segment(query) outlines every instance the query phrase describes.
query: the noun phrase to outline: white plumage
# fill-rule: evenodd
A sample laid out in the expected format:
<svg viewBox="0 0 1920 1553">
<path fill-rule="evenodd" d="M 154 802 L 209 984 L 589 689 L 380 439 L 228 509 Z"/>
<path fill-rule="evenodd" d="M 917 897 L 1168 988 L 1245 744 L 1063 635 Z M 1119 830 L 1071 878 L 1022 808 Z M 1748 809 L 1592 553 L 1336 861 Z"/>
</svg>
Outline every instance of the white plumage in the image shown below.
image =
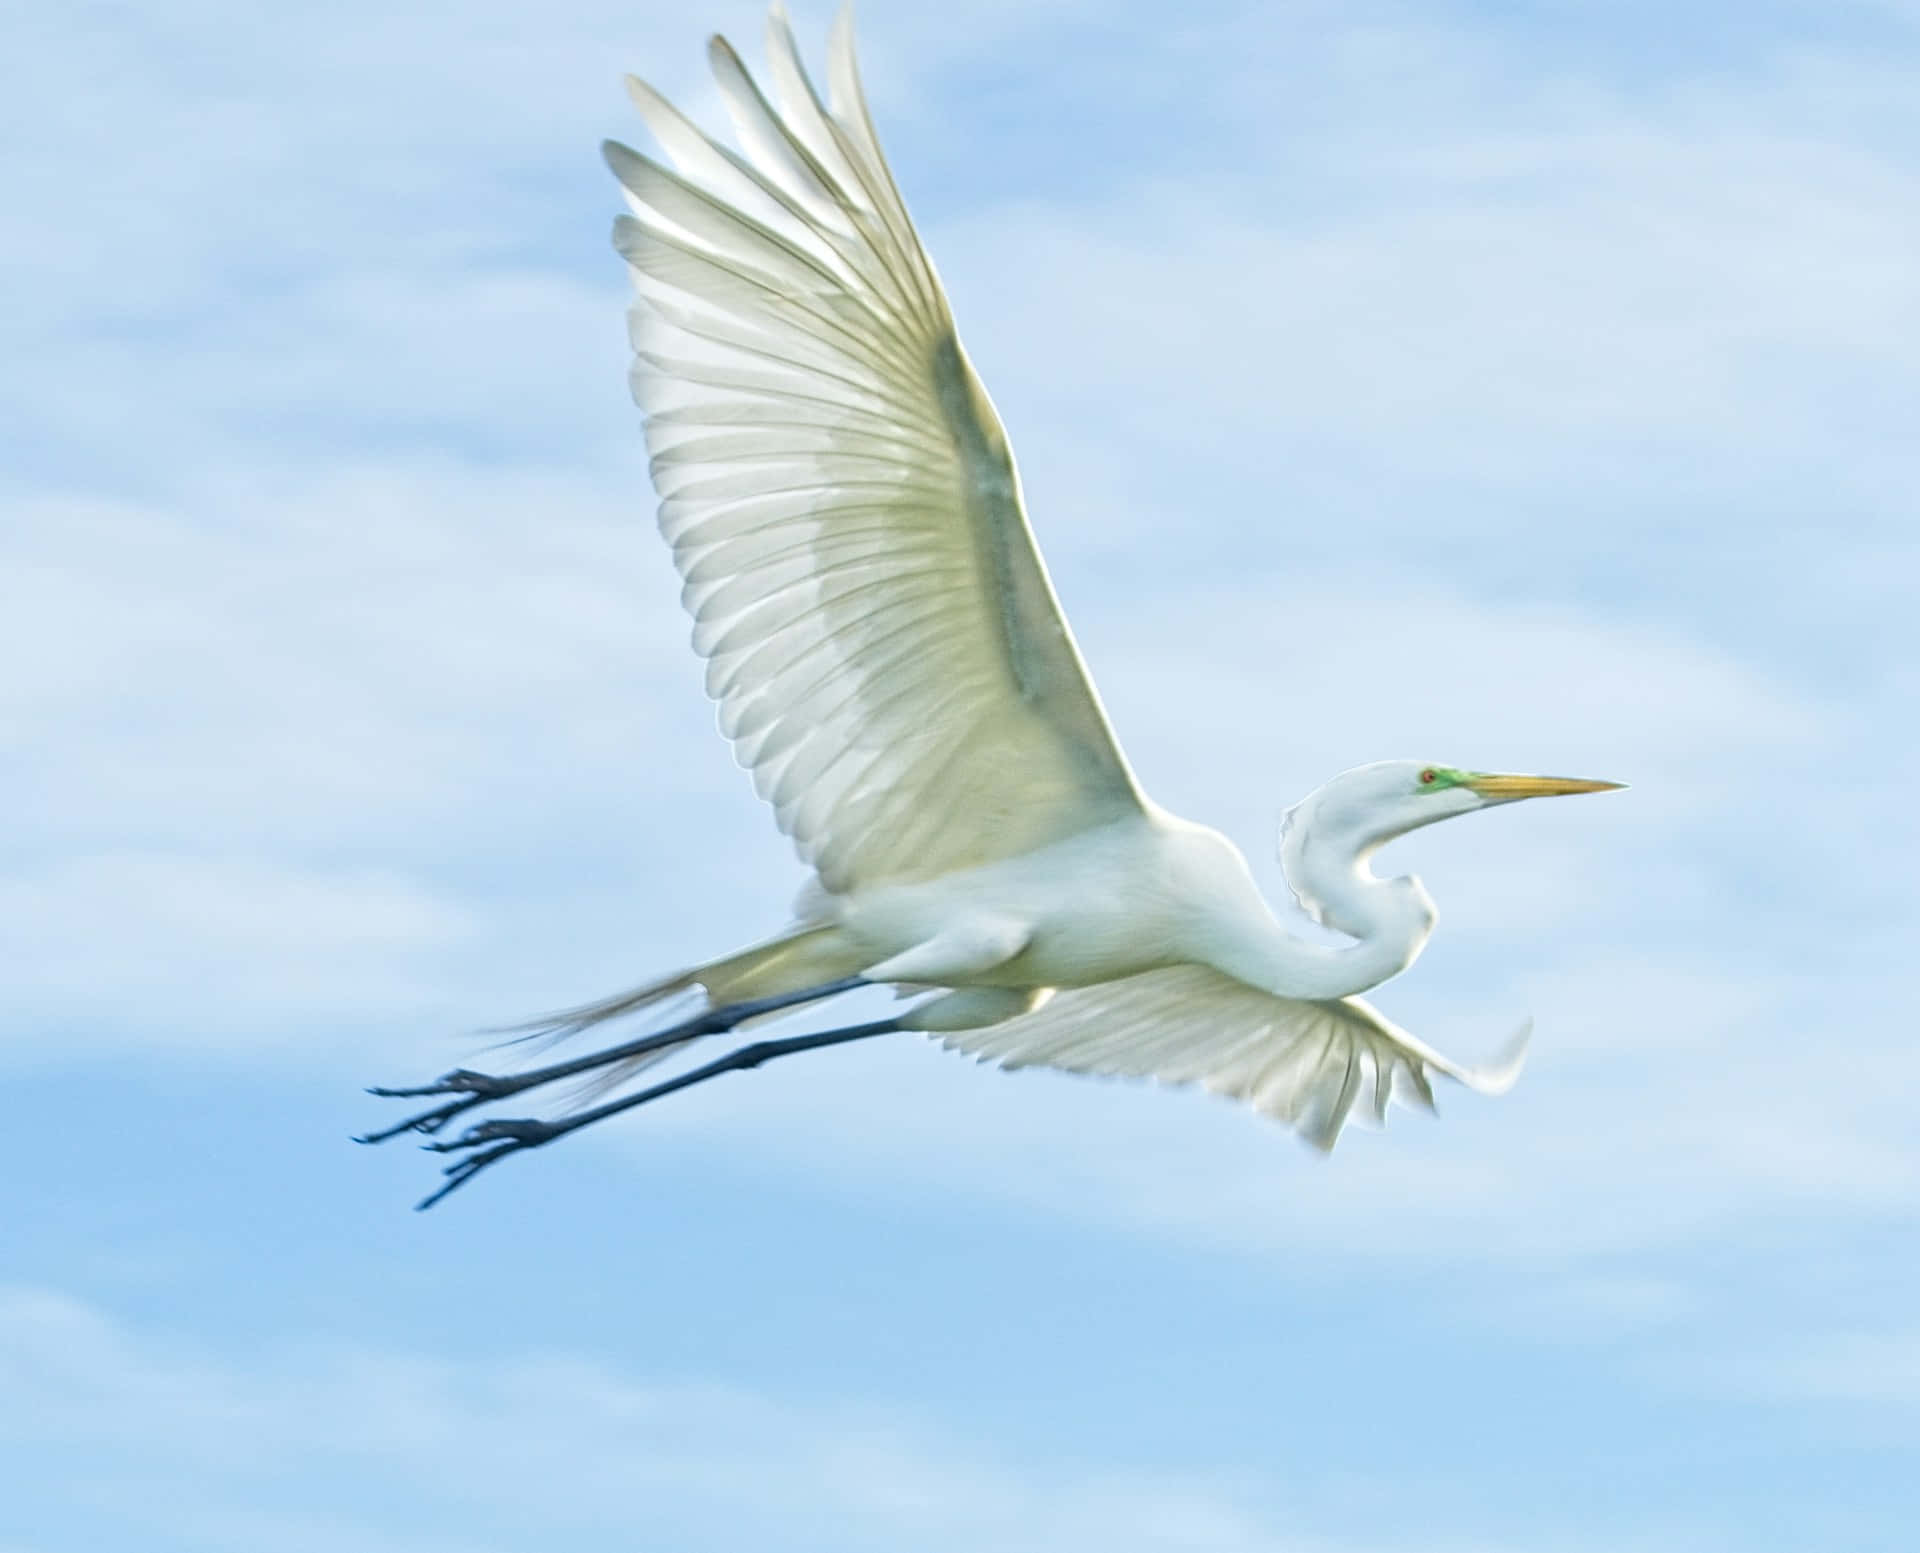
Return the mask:
<svg viewBox="0 0 1920 1553">
<path fill-rule="evenodd" d="M 1015 1069 L 1039 1065 L 1078 1073 L 1155 1079 L 1168 1084 L 1193 1083 L 1292 1126 L 1314 1146 L 1330 1150 L 1349 1115 L 1384 1126 L 1392 1099 L 1434 1109 L 1429 1068 L 1485 1093 L 1501 1093 L 1518 1077 L 1529 1027 L 1523 1026 L 1500 1056 L 1483 1068 L 1462 1068 L 1401 1029 L 1358 996 L 1326 1001 L 1286 999 L 1254 989 L 1205 965 L 1185 964 L 1061 993 L 1024 1018 L 943 1036 L 946 1046 Z"/>
<path fill-rule="evenodd" d="M 1381 1122 L 1395 1097 L 1431 1108 L 1432 1072 L 1496 1093 L 1518 1075 L 1526 1032 L 1485 1069 L 1450 1062 L 1354 996 L 1411 964 L 1433 927 L 1433 905 L 1416 879 L 1377 879 L 1366 861 L 1383 842 L 1427 823 L 1522 797 L 1602 790 L 1618 783 L 1480 774 L 1412 761 L 1378 762 L 1337 776 L 1289 813 L 1282 865 L 1308 911 L 1353 941 L 1337 948 L 1291 937 L 1274 918 L 1231 842 L 1148 801 L 1120 752 L 1037 552 L 1005 433 L 959 342 L 946 300 L 881 153 L 857 79 L 848 13 L 835 24 L 826 103 L 809 83 L 781 5 L 769 15 L 770 104 L 723 39 L 712 40 L 711 60 L 741 151 L 719 145 L 639 81 L 631 95 L 671 165 L 610 143 L 606 153 L 630 206 L 614 237 L 635 281 L 633 373 L 660 511 L 724 734 L 815 876 L 791 929 L 761 944 L 561 1017 L 543 1028 L 566 1035 L 698 987 L 710 1012 L 606 1052 L 503 1079 L 463 1072 L 411 1093 L 461 1097 L 376 1136 L 436 1131 L 473 1105 L 585 1071 L 616 1085 L 695 1039 L 869 981 L 940 994 L 894 1020 L 754 1046 L 680 1077 L 554 1122 L 485 1121 L 438 1149 L 465 1153 L 436 1199 L 494 1160 L 703 1078 L 802 1049 L 901 1028 L 938 1032 L 949 1047 L 1002 1063 L 1199 1084 L 1283 1121 L 1326 1149 L 1352 1114 Z"/>
<path fill-rule="evenodd" d="M 834 41 L 831 114 L 807 87 L 785 18 L 776 10 L 770 29 L 780 109 L 769 106 L 724 40 L 713 46 L 714 71 L 748 158 L 714 145 L 645 84 L 632 82 L 632 98 L 675 165 L 667 169 L 620 145 L 607 152 L 633 211 L 615 230 L 640 294 L 632 316 L 635 397 L 644 411 L 663 534 L 672 547 L 724 733 L 825 887 L 840 893 L 877 880 L 926 879 L 1019 853 L 1142 807 L 1036 554 L 1003 428 L 959 345 L 945 299 L 880 154 L 858 87 L 845 15 Z"/>
</svg>

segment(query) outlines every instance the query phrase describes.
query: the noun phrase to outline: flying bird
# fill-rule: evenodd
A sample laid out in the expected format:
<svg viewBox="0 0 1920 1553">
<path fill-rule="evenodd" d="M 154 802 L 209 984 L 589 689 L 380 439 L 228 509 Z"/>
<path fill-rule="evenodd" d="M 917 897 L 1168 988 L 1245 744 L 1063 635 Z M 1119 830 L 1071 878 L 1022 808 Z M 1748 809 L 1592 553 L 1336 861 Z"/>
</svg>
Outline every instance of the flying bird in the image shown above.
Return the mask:
<svg viewBox="0 0 1920 1553">
<path fill-rule="evenodd" d="M 476 1107 L 584 1074 L 598 1102 L 551 1119 L 485 1119 L 428 1148 L 454 1156 L 428 1206 L 497 1162 L 689 1085 L 804 1051 L 910 1030 L 999 1064 L 1197 1084 L 1287 1124 L 1325 1150 L 1354 1115 L 1381 1124 L 1393 1100 L 1431 1108 L 1433 1074 L 1487 1093 L 1505 1091 L 1525 1058 L 1526 1028 L 1484 1067 L 1451 1061 L 1358 996 L 1410 966 L 1435 926 L 1435 905 L 1416 877 L 1378 878 L 1368 864 L 1378 847 L 1423 825 L 1525 798 L 1603 791 L 1621 783 L 1473 771 L 1427 760 L 1388 760 L 1345 770 L 1286 812 L 1279 851 L 1288 883 L 1307 913 L 1347 941 L 1317 943 L 1289 933 L 1261 896 L 1243 856 L 1222 834 L 1169 813 L 1144 794 L 1115 738 L 1036 549 L 1006 433 L 958 338 L 947 300 L 882 154 L 857 75 L 849 12 L 833 28 L 824 101 L 805 71 L 782 5 L 768 19 L 771 98 L 718 36 L 708 52 L 739 150 L 712 139 L 642 81 L 628 87 L 665 160 L 610 142 L 604 152 L 630 207 L 613 234 L 635 284 L 632 373 L 660 509 L 722 731 L 813 875 L 787 928 L 765 941 L 531 1027 L 554 1037 L 700 1000 L 691 1015 L 610 1048 L 512 1075 L 458 1070 L 427 1086 L 371 1091 L 441 1102 L 362 1141 L 439 1132 Z M 919 996 L 890 1018 L 755 1042 L 644 1088 L 629 1081 L 692 1043 L 783 1011 L 876 984 Z"/>
</svg>

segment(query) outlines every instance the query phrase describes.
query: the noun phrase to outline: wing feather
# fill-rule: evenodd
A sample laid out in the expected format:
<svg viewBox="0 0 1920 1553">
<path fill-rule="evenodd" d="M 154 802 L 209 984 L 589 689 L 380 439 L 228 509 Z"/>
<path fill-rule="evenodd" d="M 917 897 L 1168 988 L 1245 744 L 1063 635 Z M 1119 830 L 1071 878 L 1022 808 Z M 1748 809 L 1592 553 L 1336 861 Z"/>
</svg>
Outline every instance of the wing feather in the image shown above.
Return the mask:
<svg viewBox="0 0 1920 1553">
<path fill-rule="evenodd" d="M 662 532 L 672 546 L 722 730 L 827 890 L 921 879 L 1015 855 L 1140 809 L 1143 803 L 1069 633 L 1031 535 L 1003 428 L 958 343 L 947 304 L 873 133 L 844 19 L 834 30 L 825 103 L 808 78 L 780 7 L 769 18 L 772 102 L 722 40 L 709 53 L 740 152 L 718 145 L 644 82 L 629 91 L 672 166 L 612 144 L 606 154 L 632 211 L 616 223 L 615 244 L 635 276 L 633 385 L 645 422 Z"/>
<path fill-rule="evenodd" d="M 1431 1074 L 1436 1072 L 1483 1093 L 1503 1093 L 1519 1075 L 1528 1033 L 1525 1028 L 1484 1068 L 1454 1063 L 1390 1021 L 1364 999 L 1296 1000 L 1276 997 L 1202 965 L 1180 965 L 1082 989 L 1061 990 L 1034 1012 L 996 1025 L 941 1034 L 943 1045 L 1010 1069 L 1038 1066 L 1078 1073 L 1148 1078 L 1175 1085 L 1196 1084 L 1291 1126 L 1316 1147 L 1329 1151 L 1347 1122 L 1358 1117 L 1383 1126 L 1393 1100 L 1433 1109 Z"/>
</svg>

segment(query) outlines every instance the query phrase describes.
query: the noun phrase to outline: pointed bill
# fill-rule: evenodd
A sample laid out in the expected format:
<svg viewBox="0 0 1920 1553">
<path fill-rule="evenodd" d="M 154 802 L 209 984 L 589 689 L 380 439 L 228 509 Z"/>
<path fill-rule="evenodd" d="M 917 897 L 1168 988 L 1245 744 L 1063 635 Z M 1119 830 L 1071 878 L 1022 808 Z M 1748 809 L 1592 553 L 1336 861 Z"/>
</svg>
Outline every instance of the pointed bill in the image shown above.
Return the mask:
<svg viewBox="0 0 1920 1553">
<path fill-rule="evenodd" d="M 1463 784 L 1482 798 L 1496 802 L 1543 796 L 1553 796 L 1619 790 L 1627 784 L 1610 781 L 1516 774 L 1479 773 L 1468 777 Z"/>
</svg>

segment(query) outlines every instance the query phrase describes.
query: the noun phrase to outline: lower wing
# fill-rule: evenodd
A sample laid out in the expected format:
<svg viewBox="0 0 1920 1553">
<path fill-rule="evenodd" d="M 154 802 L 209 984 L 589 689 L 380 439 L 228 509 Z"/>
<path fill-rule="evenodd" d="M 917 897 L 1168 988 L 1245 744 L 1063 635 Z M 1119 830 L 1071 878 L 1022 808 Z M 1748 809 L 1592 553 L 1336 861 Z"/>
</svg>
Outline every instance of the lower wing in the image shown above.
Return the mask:
<svg viewBox="0 0 1920 1553">
<path fill-rule="evenodd" d="M 1170 1084 L 1196 1084 L 1288 1124 L 1316 1148 L 1330 1150 L 1350 1115 L 1384 1124 L 1392 1100 L 1434 1110 L 1430 1073 L 1437 1072 L 1481 1093 L 1499 1094 L 1512 1086 L 1524 1062 L 1530 1027 L 1524 1026 L 1490 1064 L 1476 1067 L 1455 1063 L 1397 1026 L 1362 999 L 1296 1000 L 1271 995 L 1204 966 L 1181 965 L 1087 988 L 1062 991 L 1033 1013 L 988 1027 L 944 1033 L 944 1045 L 1010 1069 L 1039 1066 L 1079 1073 L 1150 1078 Z"/>
</svg>

